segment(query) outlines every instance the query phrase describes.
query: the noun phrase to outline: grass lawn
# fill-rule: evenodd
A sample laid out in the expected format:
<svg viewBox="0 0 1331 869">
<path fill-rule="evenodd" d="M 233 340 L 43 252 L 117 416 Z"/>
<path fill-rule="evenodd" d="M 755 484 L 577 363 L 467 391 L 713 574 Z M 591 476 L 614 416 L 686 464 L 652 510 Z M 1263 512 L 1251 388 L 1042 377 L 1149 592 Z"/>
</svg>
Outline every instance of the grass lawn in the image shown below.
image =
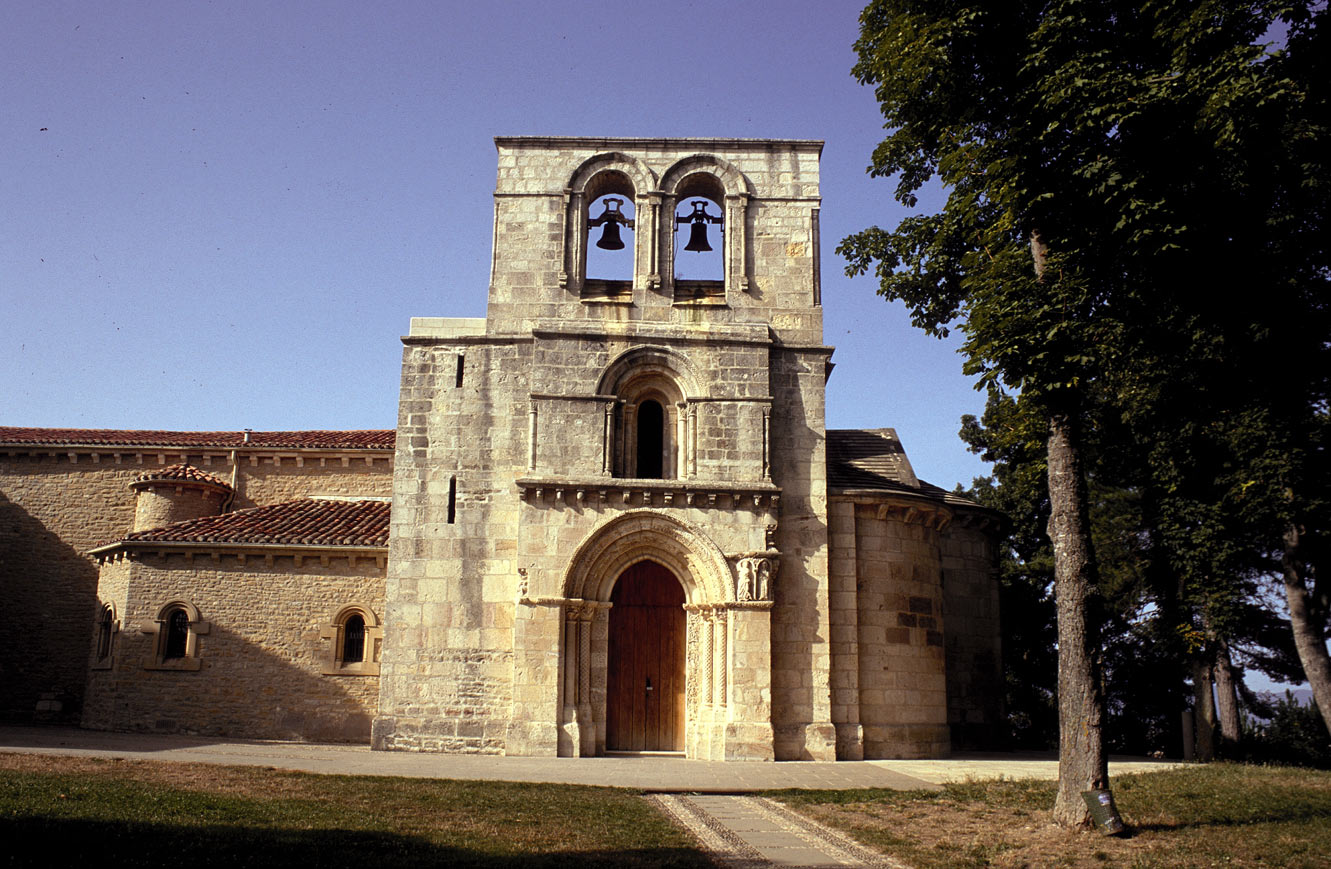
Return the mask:
<svg viewBox="0 0 1331 869">
<path fill-rule="evenodd" d="M 316 775 L 261 768 L 0 754 L 0 822 L 7 865 L 124 865 L 191 866 L 296 865 L 320 867 L 503 866 L 711 866 L 694 842 L 634 791 L 608 788 L 417 779 Z"/>
<path fill-rule="evenodd" d="M 1293 768 L 1215 764 L 1116 778 L 1112 783 L 1116 802 L 1131 832 L 1125 837 L 1107 837 L 1095 832 L 1066 832 L 1049 824 L 1056 783 L 1030 780 L 949 785 L 942 793 L 881 791 L 788 791 L 771 794 L 812 818 L 847 831 L 863 843 L 917 867 L 1213 867 L 1218 866 L 1331 867 L 1331 772 Z"/>
</svg>

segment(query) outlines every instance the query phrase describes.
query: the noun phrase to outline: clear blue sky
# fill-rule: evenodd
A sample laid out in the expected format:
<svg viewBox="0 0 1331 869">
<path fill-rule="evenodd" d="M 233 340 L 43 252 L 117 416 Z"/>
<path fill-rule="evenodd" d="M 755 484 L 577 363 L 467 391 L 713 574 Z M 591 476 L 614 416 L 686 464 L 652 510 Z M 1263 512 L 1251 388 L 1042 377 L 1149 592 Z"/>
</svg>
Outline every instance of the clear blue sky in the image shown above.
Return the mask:
<svg viewBox="0 0 1331 869">
<path fill-rule="evenodd" d="M 496 156 L 492 136 L 518 134 L 815 138 L 827 140 L 822 164 L 826 342 L 838 346 L 828 398 L 829 427 L 896 426 L 920 476 L 949 488 L 985 471 L 956 438 L 960 414 L 981 409 L 954 348 L 911 329 L 904 311 L 877 298 L 873 279 L 846 280 L 833 247 L 848 232 L 901 218 L 887 182 L 870 180 L 863 171 L 883 129 L 872 95 L 850 77 L 860 2 L 628 3 L 583 2 L 54 2 L 0 4 L 0 332 L 7 372 L 0 382 L 0 424 L 57 427 L 202 429 L 391 428 L 395 423 L 401 344 L 410 316 L 482 316 L 485 311 Z"/>
<path fill-rule="evenodd" d="M 705 3 L 507 2 L 104 2 L 0 3 L 0 346 L 7 366 L 0 380 L 0 425 L 218 430 L 394 427 L 402 336 L 412 316 L 484 316 L 498 135 L 691 136 L 825 139 L 822 168 L 825 341 L 838 347 L 828 393 L 828 427 L 896 427 L 920 476 L 948 489 L 986 471 L 956 437 L 960 415 L 982 410 L 982 397 L 961 374 L 955 342 L 939 342 L 911 328 L 903 308 L 879 300 L 873 279 L 846 279 L 833 247 L 847 234 L 874 224 L 894 225 L 906 212 L 891 200 L 889 184 L 863 172 L 883 131 L 872 93 L 850 77 L 861 0 Z"/>
</svg>

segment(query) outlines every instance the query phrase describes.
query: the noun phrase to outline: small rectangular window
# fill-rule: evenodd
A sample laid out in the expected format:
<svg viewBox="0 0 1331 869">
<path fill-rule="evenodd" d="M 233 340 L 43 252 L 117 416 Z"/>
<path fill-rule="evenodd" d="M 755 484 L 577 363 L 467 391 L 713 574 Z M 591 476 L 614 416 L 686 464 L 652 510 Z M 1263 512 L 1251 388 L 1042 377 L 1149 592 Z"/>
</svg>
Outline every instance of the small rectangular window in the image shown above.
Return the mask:
<svg viewBox="0 0 1331 869">
<path fill-rule="evenodd" d="M 463 385 L 464 369 L 464 362 L 465 358 L 464 354 L 458 354 L 456 358 L 456 366 L 455 387 L 460 387 Z"/>
<path fill-rule="evenodd" d="M 456 477 L 451 477 L 450 481 L 447 514 L 447 524 L 454 524 L 456 515 Z"/>
</svg>

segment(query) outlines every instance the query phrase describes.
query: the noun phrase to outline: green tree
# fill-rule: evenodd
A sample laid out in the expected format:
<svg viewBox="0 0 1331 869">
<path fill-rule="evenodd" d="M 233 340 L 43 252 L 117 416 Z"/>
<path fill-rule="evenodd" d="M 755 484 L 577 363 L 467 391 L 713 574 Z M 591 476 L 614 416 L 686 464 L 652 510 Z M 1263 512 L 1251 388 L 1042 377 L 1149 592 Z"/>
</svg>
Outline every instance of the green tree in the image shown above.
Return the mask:
<svg viewBox="0 0 1331 869">
<path fill-rule="evenodd" d="M 944 0 L 875 0 L 863 11 L 855 76 L 874 88 L 889 134 L 874 152 L 870 174 L 897 177 L 896 198 L 914 208 L 919 187 L 937 175 L 948 194 L 941 212 L 905 218 L 893 231 L 870 227 L 841 244 L 851 275 L 875 271 L 884 297 L 906 301 L 916 325 L 938 336 L 960 327 L 967 372 L 1019 392 L 1047 426 L 1046 458 L 1059 654 L 1060 783 L 1053 817 L 1066 826 L 1088 822 L 1079 791 L 1108 786 L 1096 602 L 1098 571 L 1091 538 L 1083 448 L 1097 405 L 1138 381 L 1152 383 L 1148 363 L 1168 372 L 1186 368 L 1190 351 L 1246 335 L 1251 324 L 1238 311 L 1216 305 L 1210 280 L 1261 277 L 1264 296 L 1276 293 L 1287 310 L 1308 307 L 1309 283 L 1325 282 L 1326 259 L 1311 267 L 1288 238 L 1309 227 L 1297 212 L 1300 176 L 1316 175 L 1305 139 L 1320 135 L 1305 120 L 1312 60 L 1298 65 L 1257 45 L 1275 22 L 1284 21 L 1302 59 L 1323 15 L 1313 3 L 1057 0 L 978 4 Z M 1273 185 L 1296 202 L 1267 201 L 1256 213 L 1246 213 Z M 1239 234 L 1256 225 L 1255 242 Z M 1149 401 L 1130 395 L 1125 407 Z"/>
</svg>

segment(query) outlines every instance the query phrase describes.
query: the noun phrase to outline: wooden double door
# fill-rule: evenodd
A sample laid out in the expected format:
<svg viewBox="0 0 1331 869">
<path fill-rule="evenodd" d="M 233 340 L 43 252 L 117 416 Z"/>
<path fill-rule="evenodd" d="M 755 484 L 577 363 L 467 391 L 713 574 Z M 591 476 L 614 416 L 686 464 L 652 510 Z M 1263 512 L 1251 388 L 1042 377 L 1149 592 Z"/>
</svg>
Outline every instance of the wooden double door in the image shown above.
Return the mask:
<svg viewBox="0 0 1331 869">
<path fill-rule="evenodd" d="M 685 718 L 685 661 L 686 625 L 684 589 L 670 570 L 654 562 L 644 561 L 630 567 L 618 578 L 611 597 L 607 698 L 606 746 L 609 751 L 684 751 Z"/>
</svg>

